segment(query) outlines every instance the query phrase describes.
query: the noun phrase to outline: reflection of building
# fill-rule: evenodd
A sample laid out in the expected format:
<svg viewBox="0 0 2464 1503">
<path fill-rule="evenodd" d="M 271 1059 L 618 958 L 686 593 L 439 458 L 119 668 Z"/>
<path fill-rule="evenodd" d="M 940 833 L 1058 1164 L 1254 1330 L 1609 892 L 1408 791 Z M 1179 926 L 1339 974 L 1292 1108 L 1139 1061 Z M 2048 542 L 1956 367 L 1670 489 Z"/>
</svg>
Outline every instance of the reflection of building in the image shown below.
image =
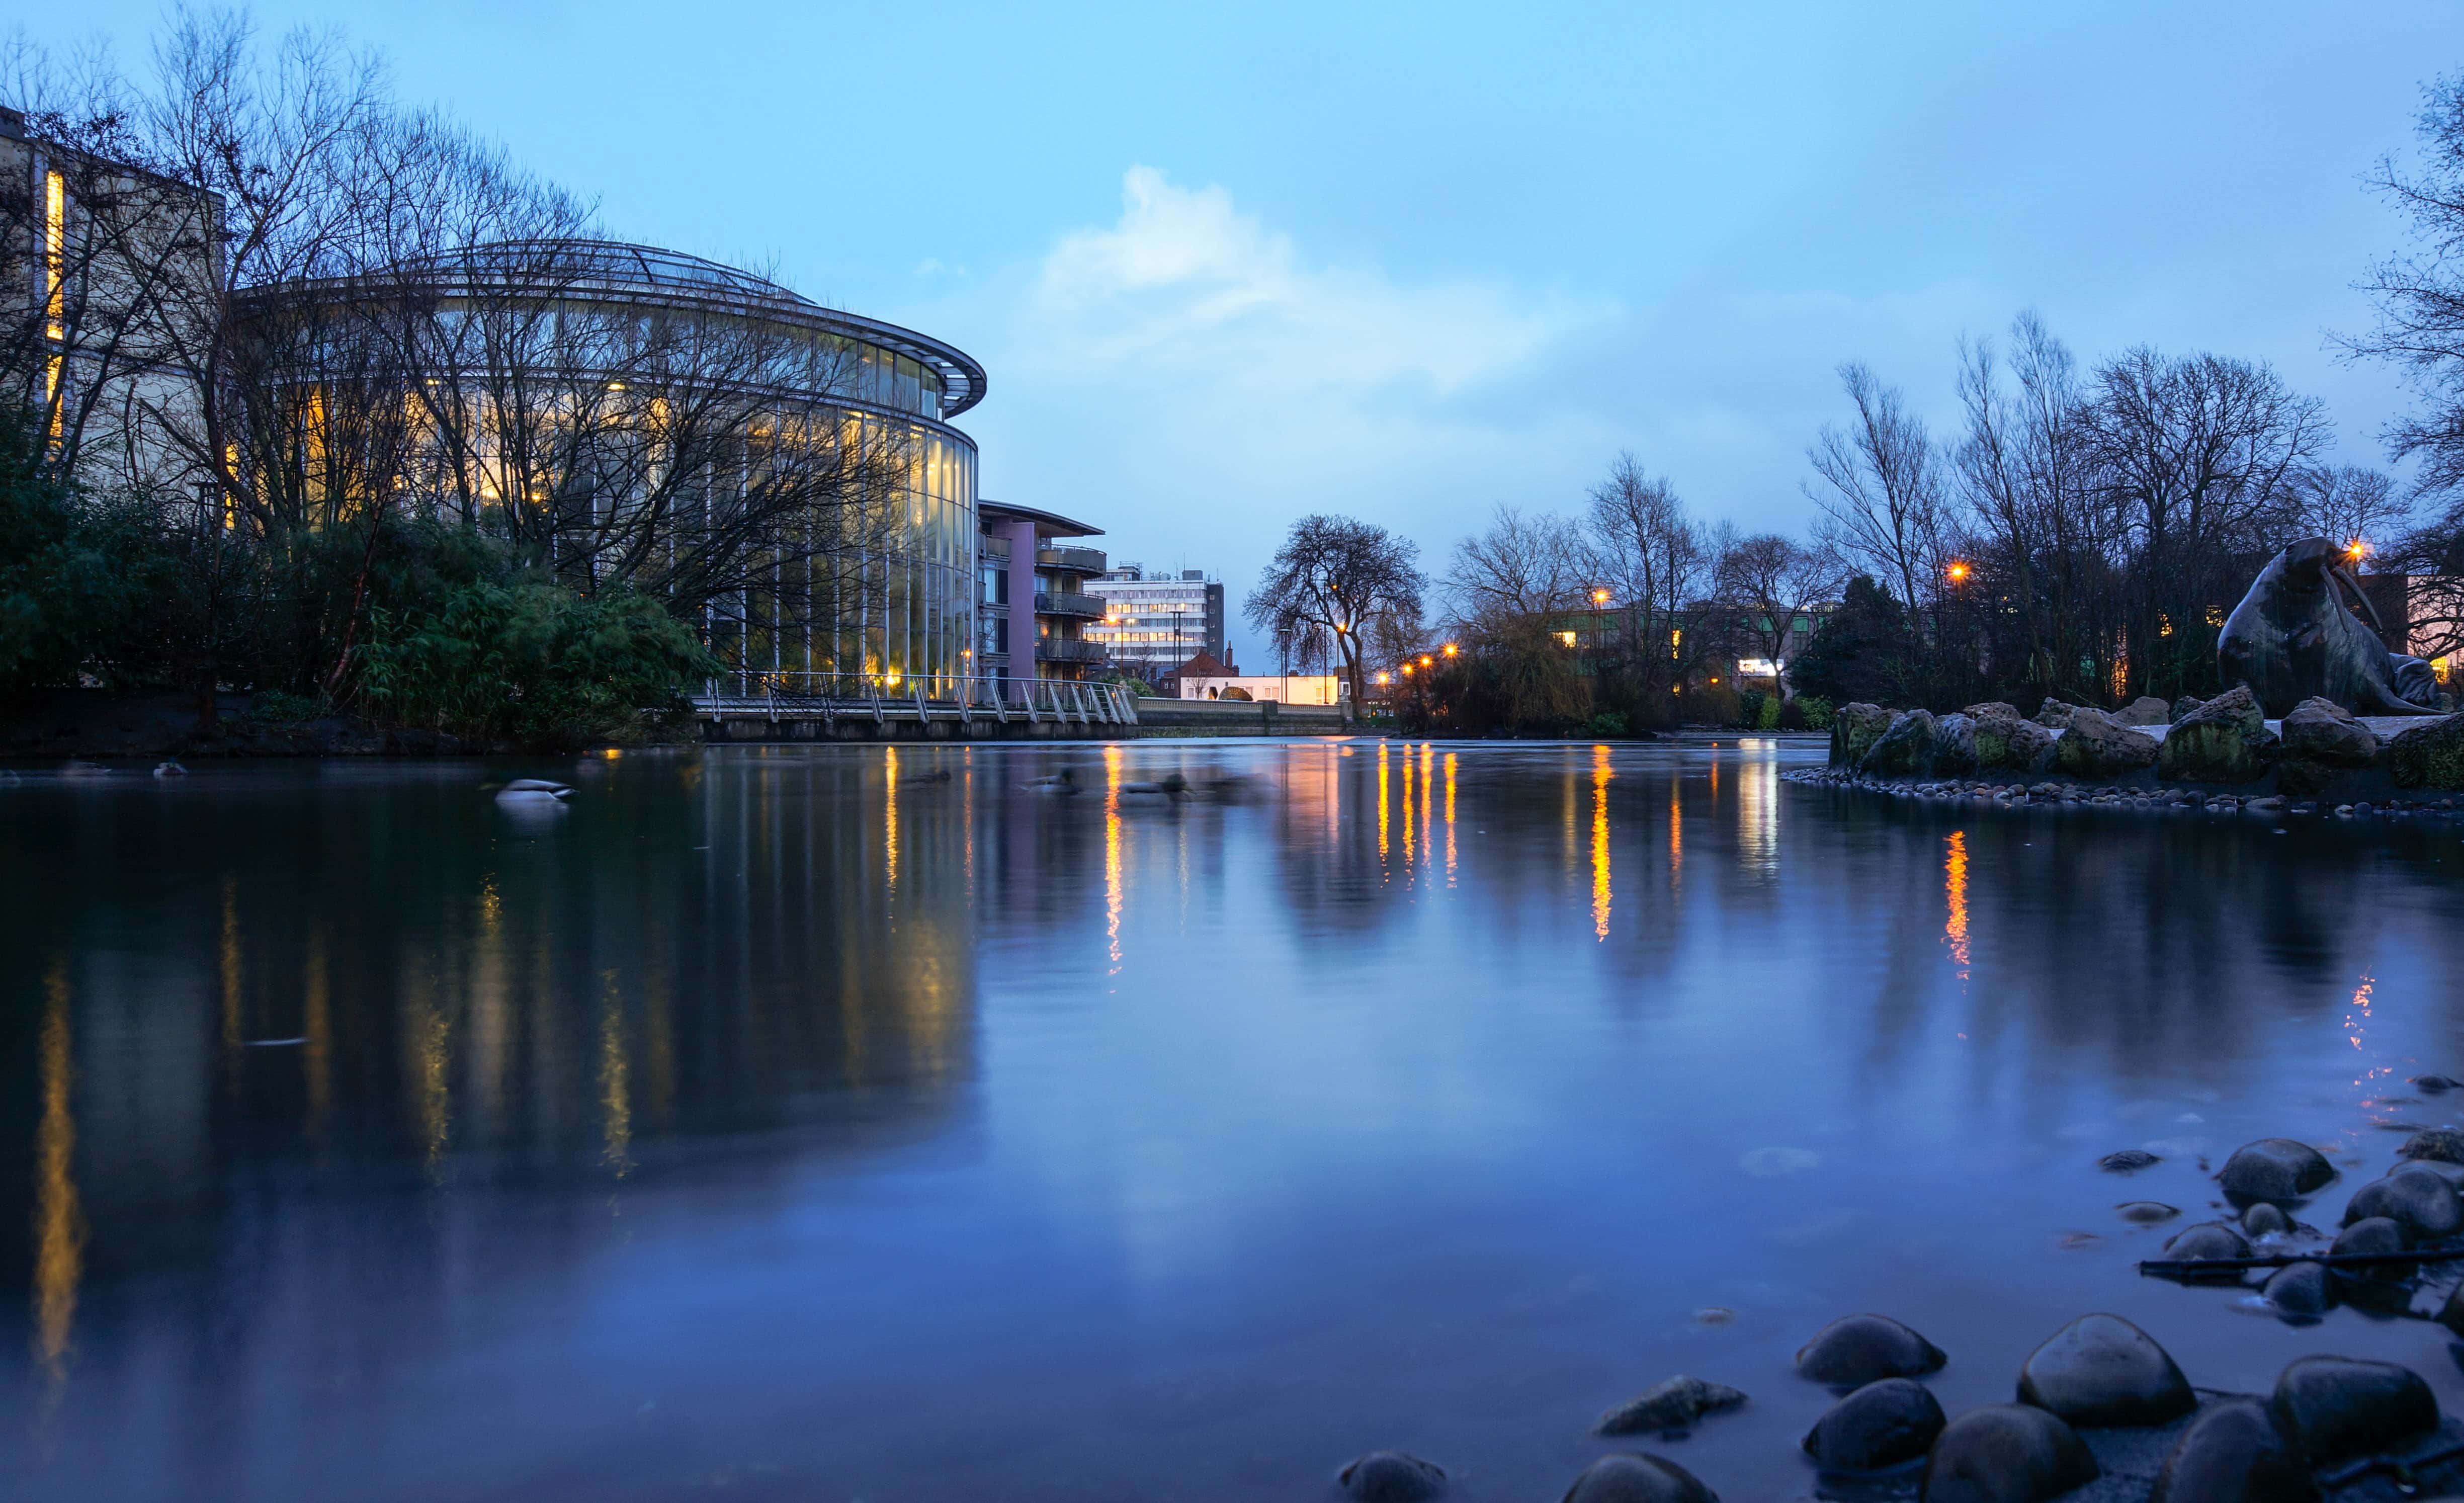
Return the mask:
<svg viewBox="0 0 2464 1503">
<path fill-rule="evenodd" d="M 980 501 L 978 551 L 980 672 L 997 675 L 1077 679 L 1107 664 L 1106 648 L 1091 629 L 1104 614 L 1105 603 L 1090 592 L 1089 576 L 1103 574 L 1107 563 L 1101 550 L 1068 545 L 1067 540 L 1102 536 L 1101 530 L 1055 514 L 1021 506 Z M 1032 643 L 1031 658 L 1023 649 Z"/>
<path fill-rule="evenodd" d="M 1228 665 L 1232 659 L 1225 633 L 1224 588 L 1221 583 L 1207 580 L 1202 570 L 1182 570 L 1177 577 L 1163 573 L 1148 574 L 1133 564 L 1126 564 L 1086 586 L 1106 606 L 1101 620 L 1089 625 L 1087 634 L 1106 644 L 1111 663 L 1151 681 L 1202 652 Z"/>
</svg>

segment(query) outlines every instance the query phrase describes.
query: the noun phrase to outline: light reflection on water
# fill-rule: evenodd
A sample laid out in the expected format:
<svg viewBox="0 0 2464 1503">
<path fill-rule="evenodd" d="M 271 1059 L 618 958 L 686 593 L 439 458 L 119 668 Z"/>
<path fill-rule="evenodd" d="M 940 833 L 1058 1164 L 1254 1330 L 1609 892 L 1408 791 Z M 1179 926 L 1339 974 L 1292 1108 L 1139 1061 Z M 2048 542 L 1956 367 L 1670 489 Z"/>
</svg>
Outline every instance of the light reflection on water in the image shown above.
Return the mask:
<svg viewBox="0 0 2464 1503">
<path fill-rule="evenodd" d="M 2402 1080 L 2463 1070 L 2453 834 L 2120 820 L 1866 801 L 1777 780 L 1792 748 L 1348 742 L 737 751 L 521 767 L 210 767 L 181 783 L 29 781 L 2 805 L 0 1188 L 23 1361 L 0 1385 L 27 1425 L 35 1495 L 83 1498 L 968 1497 L 1309 1496 L 1349 1454 L 1400 1445 L 1455 1468 L 1474 1497 L 1550 1495 L 1596 1450 L 1591 1417 L 1673 1371 L 1736 1383 L 1755 1404 L 1688 1441 L 1683 1459 L 1732 1496 L 1796 1495 L 1808 1482 L 1793 1444 L 1825 1402 L 1787 1375 L 1787 1354 L 1832 1315 L 1875 1307 L 1910 1318 L 1954 1356 L 1936 1386 L 1951 1406 L 2002 1399 L 2029 1344 L 2082 1309 L 2114 1308 L 2154 1330 L 2203 1385 L 2261 1389 L 2289 1356 L 2327 1349 L 2409 1360 L 2459 1402 L 2430 1327 L 2343 1315 L 2309 1333 L 2228 1314 L 2232 1291 L 2183 1291 L 2130 1275 L 2156 1240 L 2111 1214 L 2127 1198 L 2208 1209 L 2199 1160 L 2264 1133 L 2342 1145 L 2348 1178 L 2385 1165 L 2396 1123 L 2451 1117 Z M 508 812 L 481 785 L 525 772 L 577 782 L 571 807 Z M 2111 1148 L 2156 1142 L 2169 1161 L 2124 1183 L 2090 1167 Z M 1127 787 L 1178 771 L 1201 796 L 1175 803 Z M 1028 786 L 1068 766 L 1081 797 Z"/>
</svg>

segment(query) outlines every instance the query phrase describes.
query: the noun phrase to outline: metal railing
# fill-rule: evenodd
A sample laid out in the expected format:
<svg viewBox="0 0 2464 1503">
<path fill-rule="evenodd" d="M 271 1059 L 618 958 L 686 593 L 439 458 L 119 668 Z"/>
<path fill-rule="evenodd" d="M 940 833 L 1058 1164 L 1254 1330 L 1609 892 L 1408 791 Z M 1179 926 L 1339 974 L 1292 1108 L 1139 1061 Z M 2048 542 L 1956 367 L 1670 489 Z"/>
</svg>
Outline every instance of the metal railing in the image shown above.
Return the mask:
<svg viewBox="0 0 2464 1503">
<path fill-rule="evenodd" d="M 1101 664 L 1107 660 L 1106 645 L 1100 642 L 1056 637 L 1038 637 L 1035 646 L 1035 656 L 1040 661 L 1085 664 Z"/>
<path fill-rule="evenodd" d="M 1079 572 L 1100 574 L 1107 570 L 1107 556 L 1100 550 L 1076 547 L 1051 547 L 1037 550 L 1036 562 L 1040 564 Z"/>
<path fill-rule="evenodd" d="M 878 723 L 913 718 L 927 723 L 936 718 L 1056 719 L 1083 723 L 1135 724 L 1137 717 L 1132 696 L 1117 684 L 988 674 L 952 675 L 867 674 L 807 672 L 729 674 L 704 681 L 703 693 L 693 697 L 696 711 L 705 717 L 756 716 L 770 719 L 868 718 Z"/>
<path fill-rule="evenodd" d="M 1043 614 L 1101 618 L 1106 614 L 1107 603 L 1099 597 L 1081 593 L 1036 591 L 1034 598 L 1034 611 Z"/>
</svg>

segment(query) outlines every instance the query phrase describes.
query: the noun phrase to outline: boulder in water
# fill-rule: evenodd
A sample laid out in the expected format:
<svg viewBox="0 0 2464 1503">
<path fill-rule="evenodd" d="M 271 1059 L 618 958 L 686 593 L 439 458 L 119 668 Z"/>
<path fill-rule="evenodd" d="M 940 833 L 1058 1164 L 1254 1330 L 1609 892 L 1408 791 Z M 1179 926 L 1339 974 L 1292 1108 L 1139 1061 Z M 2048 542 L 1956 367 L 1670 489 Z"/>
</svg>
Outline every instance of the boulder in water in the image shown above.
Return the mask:
<svg viewBox="0 0 2464 1503">
<path fill-rule="evenodd" d="M 1822 1417 L 1803 1440 L 1803 1448 L 1824 1470 L 1853 1471 L 1880 1470 L 1924 1456 L 1945 1426 L 1945 1415 L 1933 1394 L 1910 1378 L 1888 1378 L 1869 1383 L 1851 1392 Z"/>
<path fill-rule="evenodd" d="M 2339 1302 L 2337 1287 L 2328 1268 L 2319 1262 L 2301 1261 L 2281 1268 L 2269 1277 L 2261 1292 L 2265 1299 L 2281 1315 L 2297 1319 L 2313 1319 L 2322 1316 Z"/>
<path fill-rule="evenodd" d="M 1740 1390 L 1681 1375 L 1664 1381 L 1604 1415 L 1597 1425 L 1597 1434 L 1618 1435 L 1656 1430 L 1682 1430 L 1689 1427 L 1704 1414 L 1742 1405 L 1749 1397 Z"/>
<path fill-rule="evenodd" d="M 1347 1494 L 1360 1503 L 1420 1503 L 1439 1496 L 1445 1491 L 1445 1472 L 1430 1462 L 1398 1451 L 1375 1451 L 1359 1457 L 1343 1469 L 1337 1480 Z"/>
<path fill-rule="evenodd" d="M 1718 1503 L 1717 1496 L 1695 1476 L 1669 1459 L 1649 1453 L 1633 1452 L 1612 1454 L 1595 1461 L 1579 1475 L 1565 1495 L 1561 1503 Z"/>
<path fill-rule="evenodd" d="M 2167 1242 L 2165 1250 L 2168 1258 L 2189 1262 L 2241 1259 L 2253 1255 L 2249 1244 L 2236 1227 L 2223 1223 L 2204 1223 L 2184 1229 Z M 2241 1271 L 2231 1269 L 2189 1272 L 2175 1275 L 2186 1280 L 2239 1282 Z"/>
<path fill-rule="evenodd" d="M 2140 1149 L 2125 1149 L 2107 1154 L 2098 1160 L 2098 1166 L 2107 1172 L 2129 1173 L 2152 1166 L 2161 1161 L 2157 1155 Z"/>
<path fill-rule="evenodd" d="M 1890 712 L 1873 704 L 1852 701 L 1835 709 L 1831 732 L 1830 763 L 1834 765 L 1855 768 L 1860 765 L 1866 753 L 1890 726 L 1893 718 Z"/>
<path fill-rule="evenodd" d="M 2353 1194 L 2342 1220 L 2345 1227 L 2376 1216 L 2393 1220 L 2410 1241 L 2417 1243 L 2444 1239 L 2464 1227 L 2464 1204 L 2447 1179 L 2423 1164 L 2405 1164 L 2382 1179 L 2364 1185 Z"/>
<path fill-rule="evenodd" d="M 2387 762 L 2394 783 L 2401 787 L 2464 788 L 2464 716 L 2450 716 L 2429 720 L 2400 732 L 2387 747 Z"/>
<path fill-rule="evenodd" d="M 2119 722 L 2099 710 L 2082 707 L 2074 711 L 2056 748 L 2055 764 L 2063 772 L 2081 779 L 2105 780 L 2153 765 L 2159 757 L 2159 741 Z"/>
<path fill-rule="evenodd" d="M 2159 774 L 2167 780 L 2229 784 L 2250 783 L 2264 775 L 2275 757 L 2277 737 L 2266 728 L 2259 703 L 2246 687 L 2237 687 L 2201 705 L 2195 712 L 2174 723 L 2160 748 Z"/>
<path fill-rule="evenodd" d="M 2384 1450 L 2439 1424 L 2438 1404 L 2425 1381 L 2413 1371 L 2394 1364 L 2332 1356 L 2315 1356 L 2295 1360 L 2281 1371 L 2269 1404 L 2278 1430 L 2294 1452 L 2315 1467 Z"/>
<path fill-rule="evenodd" d="M 2400 1157 L 2409 1160 L 2427 1160 L 2464 1164 L 2464 1132 L 2449 1129 L 2430 1129 L 2415 1134 L 2406 1141 L 2398 1151 Z"/>
<path fill-rule="evenodd" d="M 2416 1264 L 2390 1256 L 2405 1251 L 2408 1242 L 2399 1224 L 2383 1216 L 2364 1219 L 2345 1227 L 2333 1242 L 2329 1252 L 2339 1256 L 2387 1256 L 2387 1261 L 2365 1264 L 2331 1265 L 2336 1277 L 2349 1286 L 2358 1285 L 2398 1283 L 2412 1276 Z"/>
<path fill-rule="evenodd" d="M 2221 1402 L 2199 1416 L 2186 1430 L 2159 1472 L 2148 1503 L 2310 1503 L 2320 1495 L 2308 1470 L 2289 1449 L 2266 1405 L 2253 1398 Z"/>
<path fill-rule="evenodd" d="M 1984 1407 L 1959 1416 L 1944 1429 L 1928 1455 L 1920 1489 L 1921 1503 L 2041 1503 L 2099 1478 L 2101 1471 L 2089 1449 L 2071 1426 L 2050 1412 L 2035 1406 L 2013 1404 Z"/>
<path fill-rule="evenodd" d="M 2039 1346 L 2022 1366 L 2017 1396 L 2020 1402 L 2042 1407 L 2076 1426 L 2146 1426 L 2166 1424 L 2197 1407 L 2197 1401 L 2178 1365 L 2152 1337 L 2127 1319 L 2108 1314 L 2092 1314 L 2076 1319 Z"/>
<path fill-rule="evenodd" d="M 1924 777 L 1929 770 L 1936 725 L 1931 713 L 1919 709 L 1901 713 L 1868 750 L 1859 766 L 1869 776 L 1883 778 Z"/>
<path fill-rule="evenodd" d="M 2258 1139 L 2235 1150 L 2217 1178 L 2228 1199 L 2242 1206 L 2256 1201 L 2286 1203 L 2303 1199 L 2331 1181 L 2335 1175 L 2331 1163 L 2312 1146 L 2287 1138 Z"/>
<path fill-rule="evenodd" d="M 1945 1353 L 1897 1319 L 1869 1314 L 1842 1317 L 1826 1326 L 1795 1355 L 1796 1371 L 1806 1378 L 1835 1386 L 1859 1387 L 1884 1378 L 1912 1377 L 1941 1369 L 1947 1360 Z"/>
<path fill-rule="evenodd" d="M 2154 1225 L 2172 1220 L 2181 1214 L 2179 1208 L 2159 1202 L 2132 1202 L 2120 1205 L 2116 1209 L 2123 1220 L 2138 1225 Z"/>
<path fill-rule="evenodd" d="M 2241 1218 L 2241 1228 L 2248 1237 L 2255 1238 L 2290 1231 L 2292 1225 L 2291 1220 L 2279 1206 L 2268 1202 L 2255 1203 L 2245 1209 Z"/>
</svg>

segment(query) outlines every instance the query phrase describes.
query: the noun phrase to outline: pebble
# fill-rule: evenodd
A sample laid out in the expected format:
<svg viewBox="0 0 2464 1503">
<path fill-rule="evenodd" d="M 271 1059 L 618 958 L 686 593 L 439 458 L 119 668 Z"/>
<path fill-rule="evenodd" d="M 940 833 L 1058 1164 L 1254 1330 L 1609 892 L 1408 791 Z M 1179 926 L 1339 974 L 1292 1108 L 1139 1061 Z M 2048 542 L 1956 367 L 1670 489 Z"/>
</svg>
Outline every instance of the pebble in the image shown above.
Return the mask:
<svg viewBox="0 0 2464 1503">
<path fill-rule="evenodd" d="M 1561 1503 L 1719 1503 L 1716 1495 L 1691 1473 L 1666 1458 L 1647 1453 L 1634 1452 L 1606 1455 L 1591 1465 L 1577 1477 Z"/>
<path fill-rule="evenodd" d="M 1889 1378 L 1857 1388 L 1827 1412 L 1805 1437 L 1801 1445 L 1824 1470 L 1877 1471 L 1925 1455 L 1945 1427 L 1945 1415 L 1934 1396 L 1921 1384 L 1908 1378 Z"/>
<path fill-rule="evenodd" d="M 2292 1224 L 2290 1219 L 2281 1208 L 2270 1203 L 2262 1202 L 2252 1205 L 2241 1217 L 2242 1229 L 2249 1236 L 2255 1238 L 2290 1231 Z"/>
<path fill-rule="evenodd" d="M 2119 1173 L 2130 1173 L 2152 1166 L 2161 1161 L 2157 1155 L 2138 1149 L 2126 1149 L 2110 1153 L 2098 1160 L 2098 1166 L 2106 1172 Z"/>
<path fill-rule="evenodd" d="M 2394 1364 L 2332 1356 L 2316 1356 L 2294 1360 L 2280 1372 L 2270 1404 L 2278 1429 L 2294 1450 L 2315 1467 L 2384 1449 L 2439 1423 L 2438 1407 L 2427 1383 L 2413 1371 Z"/>
<path fill-rule="evenodd" d="M 2338 1303 L 2337 1285 L 2325 1264 L 2304 1260 L 2276 1271 L 2262 1288 L 2263 1296 L 2278 1315 L 2299 1319 L 2314 1319 L 2323 1315 Z"/>
<path fill-rule="evenodd" d="M 2097 1479 L 2101 1473 L 2092 1454 L 2072 1427 L 2045 1409 L 2016 1404 L 1987 1406 L 1963 1414 L 1948 1424 L 1928 1454 L 1919 1494 L 1924 1503 L 2039 1503 Z"/>
<path fill-rule="evenodd" d="M 2022 1366 L 2017 1394 L 2020 1402 L 2046 1409 L 2075 1426 L 2163 1426 L 2197 1407 L 2197 1401 L 2183 1372 L 2159 1343 L 2132 1322 L 2110 1314 L 2092 1314 L 2074 1320 L 2040 1345 Z"/>
<path fill-rule="evenodd" d="M 1360 1503 L 1419 1503 L 1441 1495 L 1445 1490 L 1445 1471 L 1428 1461 L 1398 1451 L 1375 1451 L 1359 1457 L 1343 1469 L 1337 1480 L 1347 1494 Z"/>
<path fill-rule="evenodd" d="M 2319 1495 L 2307 1470 L 2290 1453 L 2267 1407 L 2255 1399 L 2238 1399 L 2222 1402 L 2199 1416 L 2185 1431 L 2157 1476 L 2149 1503 L 2311 1503 Z"/>
<path fill-rule="evenodd" d="M 2257 1140 L 2235 1149 L 2218 1177 L 2227 1197 L 2239 1205 L 2261 1200 L 2281 1203 L 2300 1200 L 2333 1180 L 2333 1165 L 2311 1145 L 2288 1138 L 2277 1138 Z"/>
<path fill-rule="evenodd" d="M 1859 1387 L 1884 1378 L 1917 1376 L 1943 1368 L 1947 1356 L 1923 1337 L 1901 1322 L 1877 1315 L 1866 1314 L 1843 1317 L 1827 1325 L 1797 1353 L 1795 1362 L 1801 1376 L 1835 1386 Z"/>
<path fill-rule="evenodd" d="M 2122 1219 L 2138 1225 L 2154 1225 L 2174 1219 L 2181 1214 L 2179 1208 L 2157 1202 L 2133 1202 L 2121 1204 L 2117 1208 Z"/>
<path fill-rule="evenodd" d="M 1597 1434 L 1618 1435 L 1656 1430 L 1684 1430 L 1703 1415 L 1742 1405 L 1749 1397 L 1740 1390 L 1681 1374 L 1660 1382 L 1634 1399 L 1603 1415 L 1596 1427 Z"/>
</svg>

